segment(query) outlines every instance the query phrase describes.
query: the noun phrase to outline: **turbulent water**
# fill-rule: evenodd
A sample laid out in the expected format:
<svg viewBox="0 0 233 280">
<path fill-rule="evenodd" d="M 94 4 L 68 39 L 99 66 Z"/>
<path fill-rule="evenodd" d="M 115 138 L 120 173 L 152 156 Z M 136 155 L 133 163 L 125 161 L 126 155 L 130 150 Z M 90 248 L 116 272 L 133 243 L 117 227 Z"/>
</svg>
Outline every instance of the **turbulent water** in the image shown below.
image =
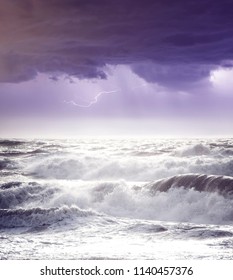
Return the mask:
<svg viewBox="0 0 233 280">
<path fill-rule="evenodd" d="M 89 139 L 84 138 L 73 140 L 12 140 L 0 139 L 0 259 L 174 259 L 233 259 L 233 139 L 191 139 L 181 140 L 169 139 L 137 138 Z"/>
</svg>

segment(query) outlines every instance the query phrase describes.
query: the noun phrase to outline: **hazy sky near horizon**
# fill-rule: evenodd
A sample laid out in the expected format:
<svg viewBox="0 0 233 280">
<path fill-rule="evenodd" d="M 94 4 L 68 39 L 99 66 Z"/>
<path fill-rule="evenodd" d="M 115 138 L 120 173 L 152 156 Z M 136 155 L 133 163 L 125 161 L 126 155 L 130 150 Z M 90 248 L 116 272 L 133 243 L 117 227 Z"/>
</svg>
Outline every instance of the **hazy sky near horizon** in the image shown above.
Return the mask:
<svg viewBox="0 0 233 280">
<path fill-rule="evenodd" d="M 225 0 L 220 1 L 208 0 L 118 0 L 65 0 L 0 0 L 0 113 L 2 132 L 13 130 L 10 134 L 24 126 L 33 126 L 33 120 L 40 120 L 40 131 L 47 125 L 47 130 L 56 123 L 73 124 L 77 123 L 87 125 L 90 131 L 96 131 L 96 120 L 103 124 L 112 120 L 118 120 L 118 128 L 126 122 L 130 123 L 137 122 L 139 133 L 145 133 L 145 123 L 156 124 L 148 127 L 149 132 L 170 134 L 175 133 L 174 126 L 179 126 L 179 131 L 197 132 L 215 134 L 232 134 L 233 100 L 233 1 Z M 128 124 L 123 131 L 132 129 Z M 166 124 L 164 129 L 158 124 Z M 74 127 L 68 125 L 72 131 Z M 135 127 L 131 131 L 138 131 Z"/>
</svg>

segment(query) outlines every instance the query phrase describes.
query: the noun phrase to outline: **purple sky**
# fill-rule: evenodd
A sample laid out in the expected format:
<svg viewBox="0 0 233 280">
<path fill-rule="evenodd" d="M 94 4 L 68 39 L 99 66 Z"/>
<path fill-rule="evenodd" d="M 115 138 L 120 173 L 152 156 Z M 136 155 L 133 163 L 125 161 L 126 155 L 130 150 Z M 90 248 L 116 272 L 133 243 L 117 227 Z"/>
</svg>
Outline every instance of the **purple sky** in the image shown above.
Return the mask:
<svg viewBox="0 0 233 280">
<path fill-rule="evenodd" d="M 3 135 L 20 135 L 20 131 L 30 134 L 35 126 L 43 133 L 55 126 L 54 133 L 67 133 L 76 131 L 75 134 L 90 132 L 99 133 L 96 128 L 102 124 L 101 133 L 114 133 L 113 125 L 117 131 L 142 134 L 175 135 L 184 133 L 201 134 L 232 135 L 233 101 L 233 2 L 226 0 L 219 1 L 207 0 L 142 0 L 97 0 L 0 0 L 0 124 Z"/>
</svg>

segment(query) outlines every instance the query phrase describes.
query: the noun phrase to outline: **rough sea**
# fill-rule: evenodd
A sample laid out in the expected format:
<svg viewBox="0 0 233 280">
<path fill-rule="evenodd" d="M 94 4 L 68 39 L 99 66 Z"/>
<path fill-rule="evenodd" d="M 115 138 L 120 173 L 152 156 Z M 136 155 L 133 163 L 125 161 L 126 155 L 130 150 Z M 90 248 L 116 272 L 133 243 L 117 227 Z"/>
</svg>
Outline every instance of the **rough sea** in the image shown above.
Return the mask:
<svg viewBox="0 0 233 280">
<path fill-rule="evenodd" d="M 233 139 L 159 139 L 149 138 L 83 138 L 72 140 L 15 140 L 0 139 L 0 259 L 132 259 L 176 260 L 195 259 L 233 259 Z"/>
</svg>

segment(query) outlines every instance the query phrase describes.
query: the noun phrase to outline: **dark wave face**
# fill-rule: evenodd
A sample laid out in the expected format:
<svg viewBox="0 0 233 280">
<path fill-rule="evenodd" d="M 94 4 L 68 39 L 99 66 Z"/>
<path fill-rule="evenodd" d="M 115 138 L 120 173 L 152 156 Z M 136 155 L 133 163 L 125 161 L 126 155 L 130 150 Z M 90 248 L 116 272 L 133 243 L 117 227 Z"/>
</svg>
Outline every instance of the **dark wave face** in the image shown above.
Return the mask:
<svg viewBox="0 0 233 280">
<path fill-rule="evenodd" d="M 43 208 L 19 209 L 9 209 L 11 210 L 4 209 L 0 209 L 0 228 L 9 228 L 28 227 L 32 227 L 49 226 L 58 223 L 67 219 L 72 219 L 82 217 L 87 217 L 94 214 L 90 211 L 81 210 L 77 207 L 64 207 L 58 208 L 51 208 L 47 209 Z"/>
<path fill-rule="evenodd" d="M 0 160 L 0 170 L 2 170 L 6 169 L 10 166 L 11 162 L 9 159 L 4 159 Z"/>
<path fill-rule="evenodd" d="M 197 191 L 204 192 L 215 192 L 220 194 L 226 197 L 233 197 L 233 177 L 219 176 L 200 174 L 187 174 L 183 175 L 174 176 L 169 178 L 159 180 L 155 182 L 149 184 L 146 186 L 152 189 L 150 190 L 154 193 L 157 191 L 165 192 L 172 188 L 179 188 L 181 187 L 185 189 L 193 189 Z"/>
</svg>

